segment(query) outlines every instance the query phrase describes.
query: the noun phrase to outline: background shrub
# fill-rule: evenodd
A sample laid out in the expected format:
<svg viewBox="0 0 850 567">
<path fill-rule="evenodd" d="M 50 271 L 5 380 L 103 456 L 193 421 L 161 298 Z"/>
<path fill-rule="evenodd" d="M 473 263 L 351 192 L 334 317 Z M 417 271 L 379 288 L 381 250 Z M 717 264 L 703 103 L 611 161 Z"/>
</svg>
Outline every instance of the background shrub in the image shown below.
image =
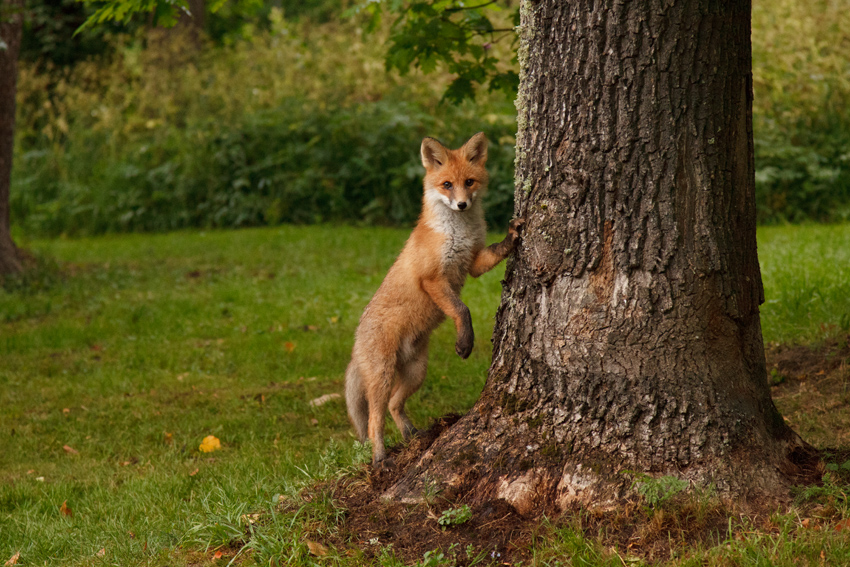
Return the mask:
<svg viewBox="0 0 850 567">
<path fill-rule="evenodd" d="M 753 14 L 754 104 L 754 129 L 756 149 L 756 180 L 759 217 L 762 222 L 791 221 L 845 221 L 850 219 L 850 3 L 845 0 L 814 0 L 807 2 L 792 0 L 755 0 Z"/>
<path fill-rule="evenodd" d="M 476 131 L 485 130 L 491 142 L 488 218 L 494 227 L 503 227 L 512 214 L 515 111 L 511 101 L 499 95 L 481 95 L 476 103 L 449 106 L 440 100 L 451 77 L 410 72 L 402 79 L 385 71 L 383 44 L 388 30 L 365 37 L 357 24 L 335 22 L 327 16 L 345 3 L 327 0 L 289 9 L 301 20 L 287 21 L 282 10 L 265 6 L 254 17 L 226 18 L 224 13 L 208 20 L 213 40 L 200 47 L 175 32 L 151 41 L 142 28 L 110 39 L 109 47 L 93 46 L 86 61 L 69 60 L 58 46 L 39 60 L 31 49 L 21 67 L 12 208 L 16 231 L 36 235 L 165 230 L 187 227 L 228 227 L 284 223 L 344 222 L 404 225 L 414 221 L 420 208 L 422 171 L 417 152 L 422 137 L 430 134 L 455 147 Z M 753 13 L 754 115 L 757 202 L 760 222 L 838 221 L 850 219 L 850 29 L 850 1 L 756 0 Z M 51 45 L 60 46 L 58 29 L 51 28 Z M 36 10 L 42 25 L 53 16 Z M 61 10 L 74 9 L 62 0 Z"/>
</svg>

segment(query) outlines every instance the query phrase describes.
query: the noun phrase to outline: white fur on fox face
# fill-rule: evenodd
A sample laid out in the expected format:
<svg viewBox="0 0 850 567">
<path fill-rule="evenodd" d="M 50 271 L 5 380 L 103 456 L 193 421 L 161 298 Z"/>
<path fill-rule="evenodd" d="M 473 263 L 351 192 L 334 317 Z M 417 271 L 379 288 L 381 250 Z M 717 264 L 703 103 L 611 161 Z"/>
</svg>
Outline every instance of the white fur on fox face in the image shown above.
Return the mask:
<svg viewBox="0 0 850 567">
<path fill-rule="evenodd" d="M 432 206 L 440 204 L 452 209 L 457 210 L 456 204 L 453 203 L 449 197 L 443 194 L 437 189 L 429 188 L 425 194 L 428 201 Z"/>
</svg>

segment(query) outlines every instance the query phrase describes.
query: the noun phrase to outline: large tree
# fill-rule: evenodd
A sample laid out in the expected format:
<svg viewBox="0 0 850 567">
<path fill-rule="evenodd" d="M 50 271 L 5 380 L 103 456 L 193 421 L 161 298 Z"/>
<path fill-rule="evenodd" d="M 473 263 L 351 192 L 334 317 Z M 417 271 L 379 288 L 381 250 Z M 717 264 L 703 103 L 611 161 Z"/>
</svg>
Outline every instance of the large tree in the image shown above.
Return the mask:
<svg viewBox="0 0 850 567">
<path fill-rule="evenodd" d="M 23 20 L 23 0 L 0 0 L 0 277 L 19 272 L 22 268 L 17 249 L 11 237 L 9 201 L 13 155 L 13 143 L 16 101 L 17 63 L 20 48 Z"/>
<path fill-rule="evenodd" d="M 768 388 L 759 313 L 763 292 L 756 249 L 753 152 L 750 2 L 738 0 L 658 0 L 638 3 L 613 0 L 523 0 L 521 5 L 519 121 L 515 212 L 526 219 L 522 242 L 508 267 L 494 333 L 494 354 L 484 392 L 470 412 L 440 436 L 387 495 L 411 499 L 438 480 L 447 491 L 463 491 L 474 500 L 505 497 L 522 512 L 567 507 L 571 502 L 608 505 L 624 495 L 632 478 L 622 471 L 667 474 L 714 486 L 724 494 L 773 498 L 782 495 L 794 470 L 792 454 L 804 445 L 775 409 Z"/>
</svg>

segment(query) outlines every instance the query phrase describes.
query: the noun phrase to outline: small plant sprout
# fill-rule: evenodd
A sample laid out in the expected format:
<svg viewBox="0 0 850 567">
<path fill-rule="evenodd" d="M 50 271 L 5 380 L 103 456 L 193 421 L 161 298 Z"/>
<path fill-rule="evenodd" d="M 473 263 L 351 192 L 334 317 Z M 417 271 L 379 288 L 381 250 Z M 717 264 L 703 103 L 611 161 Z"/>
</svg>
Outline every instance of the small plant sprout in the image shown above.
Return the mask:
<svg viewBox="0 0 850 567">
<path fill-rule="evenodd" d="M 437 520 L 438 524 L 444 529 L 450 526 L 461 525 L 469 521 L 472 517 L 472 512 L 469 506 L 465 504 L 457 508 L 453 508 L 443 511 L 439 518 Z"/>
</svg>

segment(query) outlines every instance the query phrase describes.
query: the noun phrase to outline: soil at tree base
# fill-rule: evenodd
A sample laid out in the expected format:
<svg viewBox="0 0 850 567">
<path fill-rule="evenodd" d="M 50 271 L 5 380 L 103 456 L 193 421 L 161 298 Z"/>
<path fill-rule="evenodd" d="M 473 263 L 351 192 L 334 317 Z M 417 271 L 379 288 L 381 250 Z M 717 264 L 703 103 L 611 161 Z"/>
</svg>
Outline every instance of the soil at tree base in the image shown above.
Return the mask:
<svg viewBox="0 0 850 567">
<path fill-rule="evenodd" d="M 409 444 L 392 448 L 389 455 L 394 466 L 379 468 L 365 466 L 358 474 L 306 490 L 304 497 L 316 490 L 330 490 L 337 504 L 347 510 L 344 521 L 324 543 L 354 555 L 362 554 L 365 559 L 376 559 L 390 544 L 392 552 L 406 563 L 421 562 L 424 553 L 439 550 L 458 565 L 469 565 L 472 561 L 465 551 L 468 545 L 474 546 L 474 556 L 485 554 L 480 564 L 508 564 L 531 559 L 533 541 L 560 527 L 571 527 L 625 557 L 638 557 L 650 561 L 668 559 L 674 554 L 687 553 L 688 548 L 714 546 L 726 540 L 730 525 L 766 533 L 779 533 L 779 526 L 770 519 L 775 509 L 749 509 L 745 512 L 734 509 L 734 504 L 704 495 L 682 494 L 653 509 L 636 500 L 627 501 L 615 510 L 589 510 L 576 506 L 546 523 L 541 516 L 524 517 L 505 501 L 498 498 L 472 507 L 472 518 L 464 524 L 442 528 L 437 521 L 443 511 L 464 505 L 464 494 L 435 493 L 426 503 L 414 504 L 381 499 L 381 495 L 395 483 L 444 430 L 454 424 L 461 416 L 449 415 L 437 420 Z M 848 338 L 830 340 L 816 348 L 801 346 L 772 346 L 767 349 L 768 369 L 776 369 L 785 381 L 772 389 L 779 398 L 795 388 L 795 382 L 829 380 L 844 383 L 850 380 L 850 350 Z M 831 449 L 795 455 L 792 459 L 799 468 L 796 485 L 819 484 L 825 470 L 821 454 L 842 462 L 850 459 L 850 450 Z"/>
</svg>

